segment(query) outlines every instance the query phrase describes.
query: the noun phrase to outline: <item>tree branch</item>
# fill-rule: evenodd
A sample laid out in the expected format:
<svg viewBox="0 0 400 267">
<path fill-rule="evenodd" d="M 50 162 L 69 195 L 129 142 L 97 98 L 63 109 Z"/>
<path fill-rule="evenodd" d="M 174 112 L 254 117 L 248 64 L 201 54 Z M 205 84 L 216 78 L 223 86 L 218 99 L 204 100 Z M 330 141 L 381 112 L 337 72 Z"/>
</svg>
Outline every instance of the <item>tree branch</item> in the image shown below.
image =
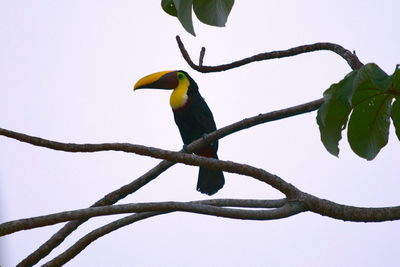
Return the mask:
<svg viewBox="0 0 400 267">
<path fill-rule="evenodd" d="M 371 208 L 372 207 L 357 207 L 339 204 L 334 202 L 316 197 L 307 193 L 302 192 L 300 198 L 302 203 L 306 206 L 309 211 L 325 216 L 345 221 L 362 222 L 378 222 L 398 220 L 400 219 L 400 206 Z"/>
<path fill-rule="evenodd" d="M 347 214 L 351 217 L 353 221 L 364 221 L 372 219 L 372 221 L 380 221 L 383 217 L 380 215 L 393 215 L 391 219 L 400 218 L 400 207 L 380 208 L 360 208 L 342 205 L 325 200 L 320 199 L 302 192 L 300 197 L 301 201 L 292 201 L 287 203 L 285 199 L 273 200 L 242 200 L 220 199 L 190 202 L 186 203 L 176 202 L 129 204 L 87 209 L 87 211 L 103 210 L 107 209 L 111 211 L 109 214 L 115 214 L 112 210 L 117 210 L 134 208 L 134 210 L 157 210 L 137 213 L 123 218 L 96 229 L 83 237 L 62 253 L 42 266 L 59 266 L 66 263 L 73 258 L 95 240 L 120 228 L 141 220 L 154 216 L 169 213 L 175 211 L 183 211 L 236 219 L 261 220 L 277 219 L 291 216 L 307 210 L 303 204 L 308 203 L 313 211 L 320 210 L 319 214 L 327 216 L 331 214 Z M 236 206 L 244 206 L 256 208 L 277 208 L 273 210 L 246 210 L 218 208 L 217 205 Z M 350 217 L 344 218 L 338 218 L 346 220 Z M 58 214 L 50 215 L 51 216 L 58 216 Z"/>
<path fill-rule="evenodd" d="M 197 65 L 192 61 L 179 36 L 176 36 L 177 43 L 182 55 L 191 68 L 200 72 L 204 73 L 215 72 L 219 72 L 224 71 L 235 68 L 254 62 L 273 59 L 288 57 L 310 52 L 325 50 L 334 52 L 343 58 L 353 70 L 361 68 L 363 65 L 355 54 L 337 44 L 324 42 L 317 43 L 299 46 L 285 50 L 275 51 L 262 53 L 229 63 L 216 66 L 205 66 L 201 64 Z"/>
<path fill-rule="evenodd" d="M 189 152 L 193 152 L 201 148 L 206 145 L 233 133 L 264 123 L 299 115 L 317 110 L 323 102 L 323 98 L 295 106 L 250 117 L 219 129 L 209 134 L 205 137 L 194 141 L 185 148 Z M 41 138 L 0 128 L 0 135 L 4 136 L 37 146 L 44 147 L 55 150 L 70 152 L 89 152 L 112 151 L 117 151 L 135 153 L 141 155 L 151 156 L 148 154 L 149 148 L 142 145 L 123 143 L 84 144 L 64 143 Z"/>
<path fill-rule="evenodd" d="M 220 129 L 212 133 L 208 134 L 205 138 L 199 139 L 190 144 L 186 147 L 187 151 L 191 152 L 195 151 L 208 143 L 219 139 L 232 133 L 260 124 L 267 122 L 307 113 L 318 109 L 323 102 L 323 99 L 319 99 L 307 103 L 280 110 L 258 115 L 250 118 L 245 119 Z M 92 205 L 92 207 L 108 205 L 111 205 L 124 198 L 128 195 L 133 193 L 157 177 L 175 163 L 164 160 L 140 177 L 128 184 L 110 193 Z M 31 266 L 35 264 L 50 253 L 53 249 L 63 242 L 68 235 L 78 228 L 80 224 L 84 223 L 87 220 L 75 220 L 68 223 L 37 249 L 20 262 L 17 266 Z M 101 147 L 102 143 L 89 149 L 85 148 L 85 143 L 71 148 L 76 144 L 68 144 L 55 142 L 40 138 L 18 133 L 0 128 L 0 135 L 6 136 L 12 138 L 35 145 L 45 147 L 52 149 L 74 152 L 84 152 L 77 149 L 87 149 L 85 152 L 103 151 L 104 147 Z"/>
<path fill-rule="evenodd" d="M 216 199 L 212 200 L 208 200 L 184 202 L 164 202 L 142 203 L 137 203 L 118 205 L 95 207 L 62 212 L 52 214 L 48 215 L 16 220 L 0 224 L 0 236 L 11 234 L 23 230 L 27 230 L 73 220 L 86 220 L 93 217 L 129 213 L 156 212 L 163 212 L 182 211 L 238 219 L 260 220 L 275 219 L 273 216 L 284 216 L 283 213 L 278 214 L 269 210 L 226 209 L 227 207 L 244 208 L 270 209 L 275 208 L 280 208 L 288 203 L 286 199 L 268 200 L 232 199 Z M 294 214 L 286 214 L 289 216 Z"/>
<path fill-rule="evenodd" d="M 291 196 L 296 195 L 297 191 L 293 186 L 287 183 L 282 179 L 262 169 L 256 168 L 251 166 L 230 161 L 226 161 L 189 154 L 181 152 L 177 152 L 151 147 L 144 146 L 125 143 L 86 144 L 70 144 L 62 143 L 41 139 L 40 142 L 45 143 L 52 144 L 55 149 L 61 148 L 65 151 L 78 152 L 84 152 L 107 151 L 109 150 L 129 152 L 166 160 L 172 162 L 178 162 L 190 165 L 206 167 L 212 169 L 219 169 L 228 172 L 240 174 L 253 177 L 270 185 L 290 198 Z M 40 139 L 37 137 L 28 137 L 32 141 Z M 192 144 L 189 144 L 188 149 L 192 150 Z M 13 132 L 14 135 L 21 135 L 21 134 Z M 202 143 L 204 140 L 199 139 Z"/>
<path fill-rule="evenodd" d="M 86 235 L 78 241 L 65 251 L 44 265 L 42 266 L 58 266 L 64 264 L 70 260 L 78 254 L 84 249 L 92 242 L 100 237 L 120 228 L 126 226 L 139 220 L 145 219 L 154 216 L 168 213 L 170 212 L 145 212 L 143 213 L 139 213 L 122 218 L 97 229 Z M 294 203 L 290 202 L 274 210 L 252 211 L 248 211 L 246 212 L 259 213 L 263 213 L 265 214 L 257 219 L 264 219 L 262 220 L 271 219 L 275 219 L 287 217 L 302 212 L 303 207 L 298 203 Z M 208 209 L 206 212 L 194 212 L 196 213 L 220 216 L 221 215 L 214 214 L 208 208 L 217 208 L 211 206 L 209 207 L 203 207 L 204 210 Z M 238 212 L 234 209 L 230 209 L 232 210 L 232 214 Z M 222 216 L 220 217 L 234 218 L 230 216 Z M 249 219 L 247 218 L 235 218 L 237 219 Z"/>
</svg>

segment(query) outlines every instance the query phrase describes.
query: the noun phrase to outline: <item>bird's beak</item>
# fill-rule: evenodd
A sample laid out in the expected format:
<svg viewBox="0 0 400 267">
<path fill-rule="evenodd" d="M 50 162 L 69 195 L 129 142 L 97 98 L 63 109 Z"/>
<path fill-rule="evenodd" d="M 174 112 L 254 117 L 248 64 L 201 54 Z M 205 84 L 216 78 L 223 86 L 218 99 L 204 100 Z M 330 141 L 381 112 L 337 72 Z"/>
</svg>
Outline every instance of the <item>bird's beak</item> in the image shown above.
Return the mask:
<svg viewBox="0 0 400 267">
<path fill-rule="evenodd" d="M 159 72 L 148 75 L 138 80 L 134 86 L 133 90 L 141 89 L 144 88 L 165 89 L 173 89 L 177 87 L 179 82 L 178 79 L 177 75 L 177 71 L 161 71 L 163 72 Z"/>
</svg>

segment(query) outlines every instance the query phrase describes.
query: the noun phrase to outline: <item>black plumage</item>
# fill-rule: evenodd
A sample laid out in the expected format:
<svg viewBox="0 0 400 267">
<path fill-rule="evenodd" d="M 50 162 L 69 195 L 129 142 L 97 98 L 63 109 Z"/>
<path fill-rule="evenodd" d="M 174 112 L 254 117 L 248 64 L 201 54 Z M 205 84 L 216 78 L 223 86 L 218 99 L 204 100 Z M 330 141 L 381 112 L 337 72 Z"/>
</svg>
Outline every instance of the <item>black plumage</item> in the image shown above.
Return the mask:
<svg viewBox="0 0 400 267">
<path fill-rule="evenodd" d="M 206 134 L 215 131 L 216 127 L 213 115 L 207 104 L 199 92 L 196 82 L 184 71 L 164 71 L 148 75 L 142 78 L 135 84 L 134 89 L 153 88 L 174 90 L 171 96 L 170 101 L 174 116 L 175 121 L 179 129 L 183 141 L 185 145 L 189 144 L 195 140 L 200 138 Z M 199 172 L 197 186 L 197 190 L 208 195 L 212 195 L 222 188 L 225 182 L 223 172 L 221 171 L 200 167 Z M 218 159 L 217 153 L 218 147 L 218 140 L 195 152 L 195 154 L 206 157 L 214 158 Z"/>
<path fill-rule="evenodd" d="M 184 144 L 189 144 L 195 140 L 200 138 L 206 134 L 215 131 L 216 127 L 212 112 L 203 98 L 200 94 L 196 82 L 186 73 L 180 70 L 180 72 L 184 73 L 189 80 L 190 84 L 187 93 L 187 101 L 183 106 L 177 109 L 173 109 L 174 118 L 180 132 Z M 197 186 L 197 190 L 208 195 L 212 195 L 224 186 L 224 176 L 222 171 L 200 167 L 199 172 Z M 199 150 L 195 154 L 206 157 L 210 157 L 218 159 L 217 153 L 218 147 L 218 141 L 216 141 L 211 144 Z"/>
</svg>

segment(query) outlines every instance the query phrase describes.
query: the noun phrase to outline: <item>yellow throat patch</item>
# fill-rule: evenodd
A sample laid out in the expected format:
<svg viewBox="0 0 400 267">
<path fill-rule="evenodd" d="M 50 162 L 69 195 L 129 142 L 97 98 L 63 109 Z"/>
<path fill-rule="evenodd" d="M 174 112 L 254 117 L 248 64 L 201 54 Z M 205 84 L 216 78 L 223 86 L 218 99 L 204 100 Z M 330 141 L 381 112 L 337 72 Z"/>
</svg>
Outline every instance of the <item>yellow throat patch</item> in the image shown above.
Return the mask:
<svg viewBox="0 0 400 267">
<path fill-rule="evenodd" d="M 187 93 L 190 83 L 188 78 L 183 73 L 179 72 L 177 73 L 179 82 L 177 88 L 174 89 L 170 97 L 170 105 L 173 109 L 177 109 L 181 107 L 186 103 L 188 98 Z"/>
</svg>

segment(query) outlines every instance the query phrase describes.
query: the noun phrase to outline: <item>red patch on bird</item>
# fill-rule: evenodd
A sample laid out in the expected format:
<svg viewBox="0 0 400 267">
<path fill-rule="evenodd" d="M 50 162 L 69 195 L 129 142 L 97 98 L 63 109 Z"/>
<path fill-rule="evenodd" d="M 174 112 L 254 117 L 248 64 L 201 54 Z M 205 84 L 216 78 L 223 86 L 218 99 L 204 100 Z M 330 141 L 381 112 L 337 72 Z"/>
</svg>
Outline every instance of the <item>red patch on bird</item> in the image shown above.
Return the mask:
<svg viewBox="0 0 400 267">
<path fill-rule="evenodd" d="M 206 147 L 205 147 L 194 153 L 200 156 L 214 158 L 216 158 L 216 151 L 210 146 Z"/>
</svg>

